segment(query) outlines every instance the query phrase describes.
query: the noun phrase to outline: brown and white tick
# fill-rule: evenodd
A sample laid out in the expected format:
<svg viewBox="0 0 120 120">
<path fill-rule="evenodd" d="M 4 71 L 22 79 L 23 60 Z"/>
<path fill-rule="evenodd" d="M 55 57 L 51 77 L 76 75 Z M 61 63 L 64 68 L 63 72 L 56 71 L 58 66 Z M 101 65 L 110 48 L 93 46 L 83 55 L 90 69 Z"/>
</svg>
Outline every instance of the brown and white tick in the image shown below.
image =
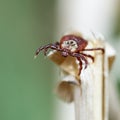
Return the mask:
<svg viewBox="0 0 120 120">
<path fill-rule="evenodd" d="M 36 56 L 40 53 L 39 52 L 43 50 L 44 52 L 44 54 L 45 56 L 49 48 L 53 50 L 55 50 L 61 52 L 61 55 L 64 57 L 71 56 L 76 58 L 79 62 L 79 71 L 78 75 L 80 75 L 82 69 L 82 65 L 84 61 L 85 67 L 84 67 L 86 70 L 88 63 L 87 57 L 88 58 L 90 58 L 94 63 L 94 57 L 88 54 L 83 53 L 83 51 L 92 51 L 99 50 L 103 53 L 104 53 L 104 49 L 102 48 L 96 48 L 86 49 L 87 44 L 88 46 L 88 41 L 81 37 L 76 35 L 70 34 L 68 35 L 66 35 L 61 38 L 60 42 L 53 43 L 45 45 L 46 46 L 42 46 L 37 49 L 35 53 L 35 57 Z"/>
</svg>

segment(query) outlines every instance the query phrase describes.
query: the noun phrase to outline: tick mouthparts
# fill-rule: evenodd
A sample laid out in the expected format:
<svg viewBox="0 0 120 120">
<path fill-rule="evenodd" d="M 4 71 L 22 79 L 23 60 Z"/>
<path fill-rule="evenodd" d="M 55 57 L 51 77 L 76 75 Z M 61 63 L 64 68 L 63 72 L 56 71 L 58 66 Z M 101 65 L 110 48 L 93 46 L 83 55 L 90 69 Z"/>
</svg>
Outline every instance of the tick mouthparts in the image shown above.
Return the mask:
<svg viewBox="0 0 120 120">
<path fill-rule="evenodd" d="M 61 56 L 67 57 L 68 55 L 68 53 L 64 51 L 65 52 L 60 53 L 63 55 Z"/>
</svg>

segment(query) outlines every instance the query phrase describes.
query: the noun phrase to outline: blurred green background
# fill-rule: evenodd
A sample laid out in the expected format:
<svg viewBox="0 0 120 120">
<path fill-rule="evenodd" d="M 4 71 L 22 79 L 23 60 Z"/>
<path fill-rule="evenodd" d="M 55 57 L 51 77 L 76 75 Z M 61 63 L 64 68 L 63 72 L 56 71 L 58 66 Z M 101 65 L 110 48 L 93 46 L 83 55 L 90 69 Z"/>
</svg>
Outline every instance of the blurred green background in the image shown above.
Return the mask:
<svg viewBox="0 0 120 120">
<path fill-rule="evenodd" d="M 43 54 L 40 54 L 36 60 L 33 59 L 34 53 L 37 48 L 42 45 L 48 43 L 53 42 L 55 34 L 55 5 L 56 1 L 54 0 L 0 0 L 0 120 L 53 120 L 53 91 L 53 69 L 54 64 L 47 59 L 44 58 Z M 120 51 L 120 1 L 117 7 L 117 11 L 113 29 L 111 33 L 112 33 L 110 37 L 113 44 L 117 51 Z M 119 94 L 120 92 L 120 88 L 119 63 L 120 58 L 118 55 L 116 61 L 114 65 L 113 73 L 116 79 L 115 84 Z"/>
<path fill-rule="evenodd" d="M 49 60 L 45 59 L 42 54 L 35 60 L 33 59 L 35 51 L 40 45 L 48 43 L 53 41 L 54 19 L 54 0 L 49 1 L 47 0 L 0 0 L 0 120 L 52 120 L 52 111 L 53 107 L 52 102 L 52 83 L 53 81 L 51 64 Z"/>
</svg>

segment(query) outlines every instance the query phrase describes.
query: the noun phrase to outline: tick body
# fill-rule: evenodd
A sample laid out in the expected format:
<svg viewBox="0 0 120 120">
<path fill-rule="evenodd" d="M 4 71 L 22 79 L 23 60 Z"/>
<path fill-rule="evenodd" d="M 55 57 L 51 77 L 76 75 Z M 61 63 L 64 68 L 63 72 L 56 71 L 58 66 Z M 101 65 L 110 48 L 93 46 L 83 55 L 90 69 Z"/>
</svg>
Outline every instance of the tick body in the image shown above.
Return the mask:
<svg viewBox="0 0 120 120">
<path fill-rule="evenodd" d="M 63 36 L 60 40 L 60 42 L 55 42 L 57 43 L 50 44 L 43 46 L 39 47 L 36 51 L 35 56 L 37 56 L 40 52 L 41 51 L 42 51 L 43 49 L 44 53 L 45 56 L 49 48 L 50 49 L 55 50 L 60 52 L 63 57 L 71 56 L 76 58 L 79 62 L 79 70 L 78 75 L 80 75 L 82 68 L 83 62 L 85 65 L 84 69 L 85 68 L 86 69 L 88 65 L 88 61 L 87 58 L 90 58 L 94 63 L 94 57 L 88 54 L 82 53 L 85 51 L 93 51 L 98 50 L 102 52 L 103 53 L 104 53 L 104 49 L 102 48 L 96 48 L 86 49 L 87 44 L 88 46 L 88 41 L 83 38 L 82 37 L 71 34 Z"/>
</svg>

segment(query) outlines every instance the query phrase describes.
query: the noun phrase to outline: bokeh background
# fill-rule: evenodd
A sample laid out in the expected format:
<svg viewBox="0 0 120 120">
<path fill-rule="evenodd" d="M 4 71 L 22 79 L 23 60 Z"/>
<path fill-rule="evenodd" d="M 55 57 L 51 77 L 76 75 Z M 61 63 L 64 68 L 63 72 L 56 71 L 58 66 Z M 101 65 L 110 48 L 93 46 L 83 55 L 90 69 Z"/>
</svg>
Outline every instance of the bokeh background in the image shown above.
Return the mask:
<svg viewBox="0 0 120 120">
<path fill-rule="evenodd" d="M 49 43 L 53 41 L 54 19 L 54 0 L 49 1 L 45 0 L 39 0 L 41 1 L 35 0 L 0 0 L 0 120 L 52 120 L 52 116 L 51 118 L 53 108 L 52 101 L 52 77 L 52 65 L 49 60 L 45 60 L 43 54 L 35 60 L 33 59 L 35 51 L 40 45 Z"/>
<path fill-rule="evenodd" d="M 54 75 L 53 68 L 54 64 L 47 59 L 44 58 L 43 54 L 40 54 L 38 58 L 35 61 L 33 58 L 35 50 L 41 45 L 49 43 L 55 41 L 58 35 L 60 36 L 63 31 L 57 30 L 57 24 L 60 19 L 58 20 L 59 17 L 57 17 L 59 12 L 56 12 L 60 2 L 60 0 L 0 0 L 0 120 L 53 120 L 54 112 L 53 86 L 54 79 Z M 119 73 L 120 69 L 120 62 L 119 64 L 120 59 L 119 55 L 120 47 L 120 1 L 116 0 L 114 5 L 115 9 L 113 13 L 113 18 L 112 25 L 110 25 L 112 29 L 108 28 L 105 34 L 109 41 L 117 51 L 117 58 L 112 71 L 113 84 L 115 87 L 115 89 L 120 102 L 120 77 Z M 107 31 L 108 33 L 109 36 L 107 36 Z M 57 32 L 60 31 L 61 33 Z"/>
</svg>

